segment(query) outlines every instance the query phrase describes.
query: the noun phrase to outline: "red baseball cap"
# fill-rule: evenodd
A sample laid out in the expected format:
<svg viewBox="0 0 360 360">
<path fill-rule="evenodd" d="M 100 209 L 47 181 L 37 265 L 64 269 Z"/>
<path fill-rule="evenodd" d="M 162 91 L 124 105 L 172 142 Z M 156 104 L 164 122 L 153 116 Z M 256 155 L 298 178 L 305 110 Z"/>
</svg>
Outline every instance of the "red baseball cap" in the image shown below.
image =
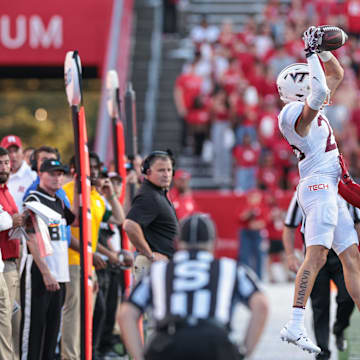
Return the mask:
<svg viewBox="0 0 360 360">
<path fill-rule="evenodd" d="M 188 172 L 182 169 L 177 169 L 174 176 L 174 179 L 189 179 L 191 178 L 191 174 Z"/>
<path fill-rule="evenodd" d="M 14 135 L 6 135 L 1 141 L 0 146 L 6 149 L 7 149 L 11 146 L 16 146 L 20 148 L 22 147 L 22 143 L 20 138 L 18 136 Z"/>
</svg>

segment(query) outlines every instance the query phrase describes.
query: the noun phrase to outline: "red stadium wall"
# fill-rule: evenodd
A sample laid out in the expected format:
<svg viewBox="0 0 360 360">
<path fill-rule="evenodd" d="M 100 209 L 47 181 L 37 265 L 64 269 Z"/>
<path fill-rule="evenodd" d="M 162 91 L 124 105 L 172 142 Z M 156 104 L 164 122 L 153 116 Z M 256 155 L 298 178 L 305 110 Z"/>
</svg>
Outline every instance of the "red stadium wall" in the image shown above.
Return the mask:
<svg viewBox="0 0 360 360">
<path fill-rule="evenodd" d="M 245 209 L 246 203 L 246 194 L 242 195 L 238 195 L 232 192 L 210 191 L 194 191 L 193 196 L 196 202 L 198 210 L 210 214 L 214 220 L 217 226 L 218 239 L 216 245 L 216 257 L 225 256 L 233 258 L 237 258 L 239 238 L 240 223 L 238 219 L 239 214 Z M 287 208 L 293 195 L 293 190 L 289 191 L 282 191 L 277 198 L 277 206 L 278 206 L 285 211 Z"/>
</svg>

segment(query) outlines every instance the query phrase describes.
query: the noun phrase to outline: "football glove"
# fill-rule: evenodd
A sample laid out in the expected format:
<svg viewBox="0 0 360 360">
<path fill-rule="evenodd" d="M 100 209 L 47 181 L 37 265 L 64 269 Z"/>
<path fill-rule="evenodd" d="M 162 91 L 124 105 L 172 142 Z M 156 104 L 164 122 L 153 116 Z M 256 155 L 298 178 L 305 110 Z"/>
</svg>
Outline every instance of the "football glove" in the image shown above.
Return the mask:
<svg viewBox="0 0 360 360">
<path fill-rule="evenodd" d="M 323 34 L 323 31 L 319 28 L 314 27 L 316 26 L 310 26 L 303 34 L 303 39 L 305 47 L 304 49 L 306 57 L 308 57 L 315 53 L 320 53 L 321 51 L 319 48 Z"/>
</svg>

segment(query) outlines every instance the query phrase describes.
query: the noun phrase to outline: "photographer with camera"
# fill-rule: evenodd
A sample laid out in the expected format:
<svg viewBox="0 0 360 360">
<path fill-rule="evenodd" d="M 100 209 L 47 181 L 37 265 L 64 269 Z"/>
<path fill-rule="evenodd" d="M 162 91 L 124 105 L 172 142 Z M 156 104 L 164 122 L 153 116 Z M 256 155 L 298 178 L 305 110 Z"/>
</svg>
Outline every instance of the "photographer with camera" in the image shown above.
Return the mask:
<svg viewBox="0 0 360 360">
<path fill-rule="evenodd" d="M 246 193 L 246 197 L 244 198 L 244 202 L 238 217 L 241 229 L 239 233 L 240 237 L 239 255 L 238 256 L 240 262 L 248 266 L 254 270 L 259 278 L 262 279 L 263 271 L 263 259 L 264 257 L 262 244 L 263 242 L 263 237 L 262 230 L 265 229 L 268 219 L 269 213 L 269 209 L 266 204 L 262 191 L 257 188 Z"/>
<path fill-rule="evenodd" d="M 109 222 L 120 226 L 124 220 L 124 212 L 115 192 L 110 180 L 108 179 L 99 182 L 100 168 L 101 163 L 97 154 L 90 151 L 90 178 L 91 184 L 90 201 L 92 236 L 93 263 L 96 270 L 102 269 L 106 267 L 106 262 L 99 255 L 97 251 L 107 256 L 110 262 L 119 265 L 120 261 L 117 253 L 113 252 L 102 246 L 98 242 L 99 231 L 101 222 Z M 66 285 L 66 296 L 63 311 L 62 340 L 61 343 L 61 359 L 80 359 L 80 309 L 81 305 L 80 300 L 80 253 L 69 249 L 69 260 L 70 276 L 71 282 Z M 74 200 L 74 195 L 75 181 L 74 180 L 62 186 L 72 204 Z M 79 229 L 71 227 L 72 237 L 79 239 Z M 94 273 L 94 291 L 93 302 L 95 305 L 97 284 L 95 271 Z M 70 168 L 73 174 L 75 174 L 75 158 L 73 157 L 70 162 Z M 106 208 L 103 195 L 111 206 L 111 210 Z M 98 192 L 97 187 L 101 190 L 103 196 Z"/>
<path fill-rule="evenodd" d="M 98 248 L 101 247 L 101 252 L 100 256 L 106 263 L 106 267 L 102 269 L 97 269 L 96 272 L 99 288 L 96 300 L 94 312 L 93 331 L 94 336 L 93 347 L 100 356 L 114 356 L 120 354 L 114 353 L 115 345 L 120 342 L 119 337 L 113 335 L 118 299 L 119 289 L 121 285 L 122 273 L 123 269 L 133 266 L 133 255 L 128 251 L 121 249 L 121 235 L 118 227 L 108 222 L 102 222 L 100 225 Z M 104 168 L 98 181 L 97 188 L 101 195 L 105 186 L 110 181 L 117 198 L 120 198 L 122 185 L 122 177 L 118 174 L 114 172 L 109 172 Z M 115 263 L 110 260 L 108 256 L 103 255 L 105 249 L 113 254 L 117 254 L 120 263 Z M 111 205 L 105 200 L 106 207 L 111 210 Z"/>
</svg>

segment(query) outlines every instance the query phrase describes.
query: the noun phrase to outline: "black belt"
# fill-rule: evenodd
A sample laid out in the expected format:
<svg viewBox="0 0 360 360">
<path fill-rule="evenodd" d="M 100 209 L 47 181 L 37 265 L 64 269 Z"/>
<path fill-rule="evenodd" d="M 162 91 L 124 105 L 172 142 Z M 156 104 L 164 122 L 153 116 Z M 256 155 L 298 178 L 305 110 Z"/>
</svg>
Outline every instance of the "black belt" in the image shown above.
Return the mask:
<svg viewBox="0 0 360 360">
<path fill-rule="evenodd" d="M 3 260 L 5 261 L 16 262 L 18 259 L 19 258 L 9 258 L 7 259 Z"/>
<path fill-rule="evenodd" d="M 191 317 L 186 318 L 166 320 L 162 321 L 157 324 L 156 329 L 159 332 L 166 332 L 171 335 L 176 333 L 178 330 L 191 327 L 215 327 L 224 331 L 226 331 L 229 329 L 225 325 L 214 319 L 202 319 Z"/>
</svg>

